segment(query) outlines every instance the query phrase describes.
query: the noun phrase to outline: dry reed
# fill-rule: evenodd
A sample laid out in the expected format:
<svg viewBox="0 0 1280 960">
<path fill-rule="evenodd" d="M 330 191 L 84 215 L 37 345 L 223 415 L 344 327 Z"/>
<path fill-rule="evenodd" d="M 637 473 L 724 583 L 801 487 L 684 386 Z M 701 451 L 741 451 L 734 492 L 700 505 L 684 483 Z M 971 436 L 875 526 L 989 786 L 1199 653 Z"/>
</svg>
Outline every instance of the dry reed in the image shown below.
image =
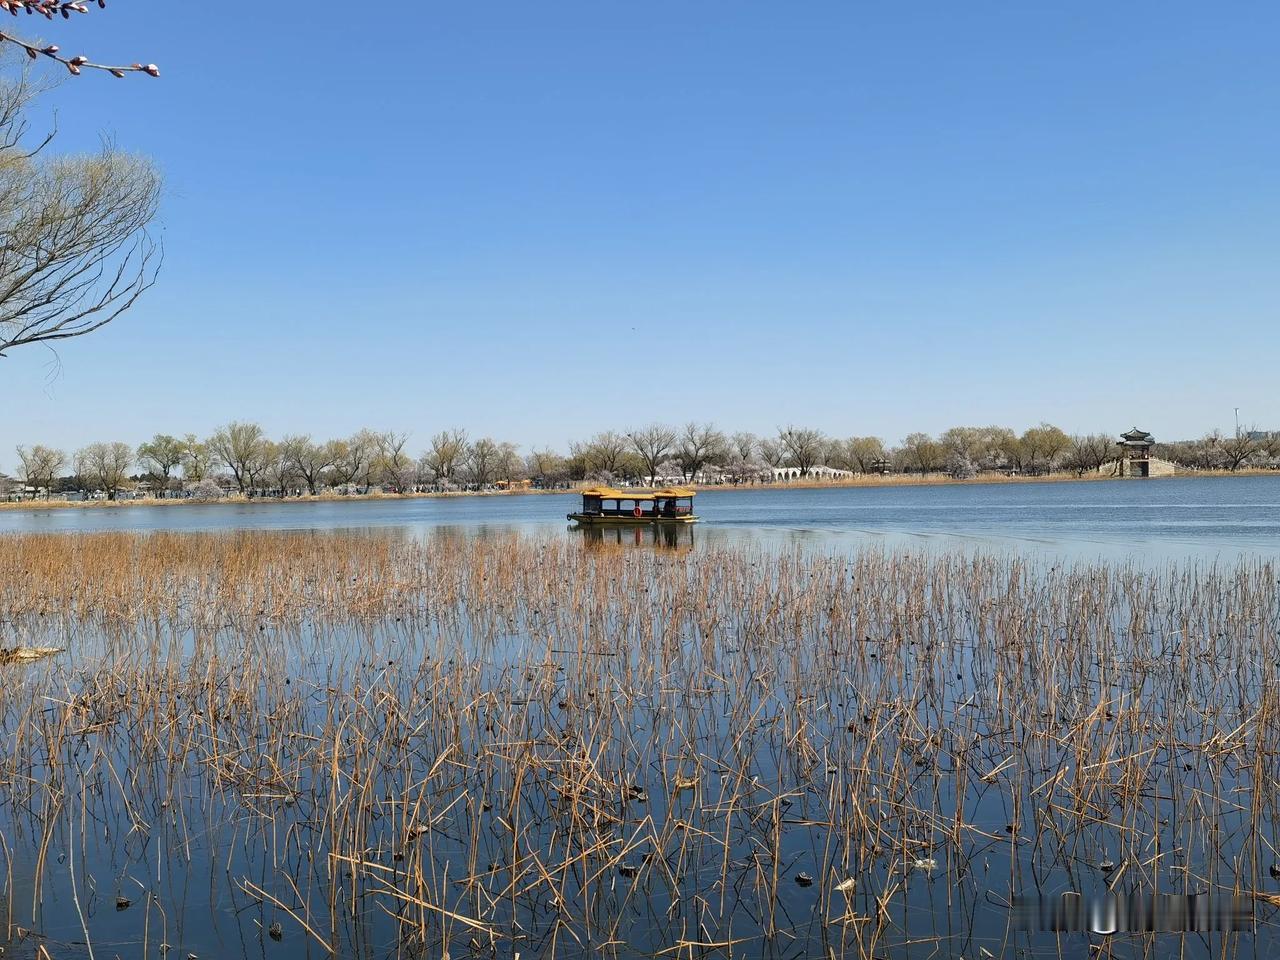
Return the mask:
<svg viewBox="0 0 1280 960">
<path fill-rule="evenodd" d="M 843 557 L 757 549 L 631 550 L 554 538 L 250 533 L 26 535 L 0 537 L 0 647 L 55 646 L 67 651 L 42 663 L 0 666 L 0 858 L 9 939 L 57 954 L 69 939 L 106 940 L 122 955 L 278 940 L 301 955 L 412 956 L 998 956 L 1045 943 L 1013 928 L 1006 904 L 1015 892 L 1134 888 L 1159 893 L 1231 892 L 1260 897 L 1261 937 L 1270 936 L 1275 848 L 1280 607 L 1274 569 L 1263 563 L 1224 568 L 1042 565 L 1013 558 L 868 552 Z M 1081 950 L 1065 935 L 1050 952 Z"/>
</svg>

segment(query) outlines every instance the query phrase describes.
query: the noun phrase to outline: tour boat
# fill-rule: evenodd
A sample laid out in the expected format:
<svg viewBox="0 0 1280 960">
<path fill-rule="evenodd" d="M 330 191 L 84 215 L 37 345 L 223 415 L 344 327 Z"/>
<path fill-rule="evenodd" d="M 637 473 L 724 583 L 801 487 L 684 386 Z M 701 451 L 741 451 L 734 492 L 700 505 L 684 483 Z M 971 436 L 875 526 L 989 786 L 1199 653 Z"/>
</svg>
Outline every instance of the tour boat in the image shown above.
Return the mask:
<svg viewBox="0 0 1280 960">
<path fill-rule="evenodd" d="M 696 493 L 692 489 L 671 487 L 655 490 L 627 490 L 604 487 L 593 487 L 582 490 L 583 501 L 581 511 L 568 514 L 568 519 L 582 525 L 604 524 L 684 524 L 696 522 L 699 518 L 693 513 L 692 499 Z"/>
</svg>

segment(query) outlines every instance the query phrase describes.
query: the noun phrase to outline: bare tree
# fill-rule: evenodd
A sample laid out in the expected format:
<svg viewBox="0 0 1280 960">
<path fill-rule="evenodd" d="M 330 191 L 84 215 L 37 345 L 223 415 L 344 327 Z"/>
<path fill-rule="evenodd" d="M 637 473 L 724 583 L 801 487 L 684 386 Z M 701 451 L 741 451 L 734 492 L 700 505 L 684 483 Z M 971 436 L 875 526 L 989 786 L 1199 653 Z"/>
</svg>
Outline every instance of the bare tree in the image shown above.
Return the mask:
<svg viewBox="0 0 1280 960">
<path fill-rule="evenodd" d="M 20 462 L 20 472 L 26 485 L 37 489 L 44 488 L 47 499 L 54 480 L 66 466 L 67 458 L 63 451 L 37 444 L 29 448 L 22 446 L 15 448 Z"/>
<path fill-rule="evenodd" d="M 220 429 L 209 439 L 208 446 L 213 455 L 230 469 L 241 494 L 251 490 L 265 465 L 264 461 L 266 439 L 261 427 L 255 423 L 235 421 Z"/>
<path fill-rule="evenodd" d="M 852 437 L 842 441 L 833 441 L 831 447 L 832 465 L 857 473 L 870 473 L 875 469 L 878 462 L 884 460 L 885 454 L 883 442 L 878 437 Z"/>
<path fill-rule="evenodd" d="M 343 451 L 338 444 L 332 442 L 321 444 L 314 443 L 309 435 L 292 435 L 284 438 L 280 445 L 283 456 L 292 464 L 293 469 L 306 485 L 309 493 L 314 497 L 317 493 L 325 471 L 331 468 Z"/>
<path fill-rule="evenodd" d="M 593 464 L 597 470 L 613 474 L 618 472 L 621 461 L 626 452 L 626 439 L 613 431 L 605 431 L 595 435 L 589 442 Z"/>
<path fill-rule="evenodd" d="M 151 440 L 139 445 L 136 453 L 139 464 L 150 474 L 161 482 L 162 490 L 169 487 L 173 471 L 180 466 L 183 460 L 185 445 L 182 441 L 170 435 L 156 434 Z"/>
<path fill-rule="evenodd" d="M 367 461 L 372 454 L 368 444 L 368 438 L 372 435 L 367 431 L 361 431 L 350 438 L 334 441 L 334 459 L 331 465 L 331 477 L 334 484 L 339 486 L 355 483 L 356 477 L 363 472 Z"/>
<path fill-rule="evenodd" d="M 1245 462 L 1261 450 L 1262 445 L 1256 438 L 1257 431 L 1239 431 L 1233 436 L 1225 438 L 1221 441 L 1220 446 L 1225 462 L 1226 468 L 1233 472 L 1238 471 Z"/>
<path fill-rule="evenodd" d="M 415 463 L 414 468 L 414 480 L 416 487 L 420 489 L 429 485 L 432 480 L 432 468 L 427 454 L 424 452 Z"/>
<path fill-rule="evenodd" d="M 1214 431 L 1197 440 L 1174 443 L 1161 443 L 1156 448 L 1160 456 L 1170 459 L 1185 466 L 1203 470 L 1227 468 L 1228 458 L 1224 449 L 1224 439 L 1218 431 Z"/>
<path fill-rule="evenodd" d="M 471 482 L 482 488 L 486 487 L 494 480 L 500 456 L 498 444 L 490 438 L 484 437 L 471 444 L 466 453 L 466 465 Z"/>
<path fill-rule="evenodd" d="M 821 464 L 827 451 L 828 441 L 820 430 L 789 426 L 779 430 L 778 440 L 785 452 L 787 463 L 798 468 L 801 476 L 807 476 L 813 467 Z"/>
<path fill-rule="evenodd" d="M 564 458 L 553 451 L 546 448 L 532 451 L 526 459 L 526 469 L 529 475 L 537 482 L 539 486 L 546 487 L 549 483 L 562 477 L 566 471 Z"/>
<path fill-rule="evenodd" d="M 965 460 L 971 461 L 979 458 L 983 437 L 981 428 L 967 427 L 953 427 L 944 432 L 938 441 L 948 454 L 959 454 L 959 462 Z"/>
<path fill-rule="evenodd" d="M 874 436 L 852 437 L 848 442 L 847 451 L 855 472 L 864 473 L 871 473 L 882 468 L 887 458 L 886 448 L 882 439 Z"/>
<path fill-rule="evenodd" d="M 291 490 L 295 490 L 301 479 L 293 459 L 289 456 L 283 443 L 279 444 L 266 439 L 263 446 L 261 476 L 268 490 L 277 491 L 282 498 L 289 496 Z"/>
<path fill-rule="evenodd" d="M 183 440 L 183 448 L 181 456 L 181 464 L 185 481 L 196 483 L 208 477 L 213 455 L 206 442 L 201 441 L 193 434 L 187 434 Z"/>
<path fill-rule="evenodd" d="M 623 457 L 627 450 L 629 440 L 617 433 L 610 430 L 596 434 L 584 444 L 571 444 L 571 455 L 581 459 L 587 475 L 605 478 L 611 478 L 618 473 Z"/>
<path fill-rule="evenodd" d="M 1058 427 L 1043 422 L 1037 426 L 1030 428 L 1023 433 L 1021 443 L 1026 456 L 1026 465 L 1034 471 L 1047 473 L 1052 471 L 1062 453 L 1070 448 L 1070 438 Z"/>
<path fill-rule="evenodd" d="M 1270 431 L 1265 433 L 1260 441 L 1263 453 L 1268 457 L 1273 459 L 1280 456 L 1280 431 Z"/>
<path fill-rule="evenodd" d="M 467 453 L 467 431 L 459 429 L 452 429 L 439 432 L 432 437 L 429 449 L 423 457 L 434 482 L 438 483 L 455 480 L 460 465 Z"/>
<path fill-rule="evenodd" d="M 23 146 L 27 129 L 23 111 L 36 92 L 26 77 L 0 82 L 0 357 L 11 348 L 39 343 L 49 344 L 95 331 L 128 310 L 154 281 L 160 253 L 145 231 L 157 211 L 160 177 L 151 163 L 108 147 L 94 155 L 45 157 L 41 149 L 49 140 L 29 150 Z"/>
<path fill-rule="evenodd" d="M 1074 471 L 1079 477 L 1086 473 L 1098 471 L 1105 463 L 1115 457 L 1113 443 L 1109 435 L 1101 433 L 1085 435 L 1073 435 L 1070 439 L 1070 445 L 1063 462 L 1066 467 Z"/>
<path fill-rule="evenodd" d="M 405 451 L 409 434 L 390 430 L 377 434 L 377 475 L 385 482 L 389 483 L 395 492 L 402 493 L 413 483 L 414 473 L 414 463 Z"/>
<path fill-rule="evenodd" d="M 133 452 L 128 444 L 120 442 L 101 442 L 88 445 L 77 452 L 75 459 L 75 472 L 105 492 L 108 500 L 116 500 L 120 491 L 128 479 L 129 469 L 133 462 Z"/>
<path fill-rule="evenodd" d="M 782 466 L 787 457 L 787 448 L 778 440 L 766 438 L 759 442 L 759 451 L 763 460 L 769 467 L 776 468 Z"/>
<path fill-rule="evenodd" d="M 671 453 L 676 444 L 677 435 L 675 430 L 662 424 L 653 424 L 643 429 L 630 432 L 628 437 L 636 454 L 643 462 L 645 472 L 650 481 L 658 475 L 658 467 Z"/>
<path fill-rule="evenodd" d="M 726 452 L 726 441 L 723 433 L 709 423 L 699 424 L 690 421 L 683 429 L 676 454 L 676 459 L 686 482 L 694 478 L 708 464 L 723 458 Z"/>
<path fill-rule="evenodd" d="M 361 493 L 368 493 L 372 486 L 378 465 L 380 437 L 376 431 L 366 428 L 359 431 L 346 441 L 346 448 L 349 459 L 348 465 L 351 469 L 351 481 L 360 489 Z"/>
<path fill-rule="evenodd" d="M 1000 438 L 1000 455 L 1007 466 L 1020 473 L 1024 471 L 1029 465 L 1029 451 L 1023 439 L 1010 430 Z"/>
<path fill-rule="evenodd" d="M 368 487 L 378 449 L 378 436 L 373 430 L 363 429 L 346 439 L 332 442 L 332 455 L 331 474 L 334 485 L 354 484 L 367 492 Z"/>
<path fill-rule="evenodd" d="M 992 425 L 979 429 L 979 440 L 975 458 L 978 465 L 986 469 L 995 469 L 1008 462 L 1007 451 L 1018 444 L 1018 440 L 1012 429 Z"/>
<path fill-rule="evenodd" d="M 516 444 L 505 441 L 498 444 L 498 450 L 496 471 L 498 479 L 510 484 L 521 478 L 524 465 L 519 453 L 519 449 Z"/>
<path fill-rule="evenodd" d="M 858 468 L 851 445 L 853 439 L 831 439 L 828 445 L 827 456 L 829 465 L 836 468 L 856 472 Z"/>
<path fill-rule="evenodd" d="M 922 473 L 934 472 L 939 470 L 943 467 L 945 460 L 945 452 L 943 447 L 926 433 L 918 432 L 909 435 L 904 439 L 903 448 L 908 462 Z"/>
<path fill-rule="evenodd" d="M 752 432 L 736 432 L 726 442 L 726 467 L 734 482 L 740 482 L 756 471 L 758 464 L 755 456 L 760 442 Z"/>
</svg>

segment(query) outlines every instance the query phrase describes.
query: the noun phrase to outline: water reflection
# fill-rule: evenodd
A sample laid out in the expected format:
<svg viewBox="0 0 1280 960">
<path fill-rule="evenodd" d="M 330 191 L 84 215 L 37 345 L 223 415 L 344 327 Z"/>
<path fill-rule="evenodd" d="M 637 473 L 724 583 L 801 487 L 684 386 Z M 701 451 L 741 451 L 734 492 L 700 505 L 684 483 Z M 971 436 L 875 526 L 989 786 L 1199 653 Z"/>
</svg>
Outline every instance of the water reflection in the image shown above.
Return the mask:
<svg viewBox="0 0 1280 960">
<path fill-rule="evenodd" d="M 697 549 L 747 541 L 767 547 L 805 545 L 826 551 L 849 552 L 865 546 L 1012 551 L 1089 561 L 1138 559 L 1144 562 L 1280 557 L 1280 476 L 1059 483 L 981 484 L 937 487 L 717 490 L 700 492 Z M 157 506 L 134 505 L 80 509 L 0 509 L 0 532 L 78 532 L 120 530 L 194 531 L 404 528 L 419 536 L 445 527 L 487 536 L 496 531 L 545 534 L 563 534 L 565 514 L 580 501 L 569 493 L 540 495 Z M 599 531 L 602 540 L 620 533 Z"/>
<path fill-rule="evenodd" d="M 572 526 L 568 528 L 571 534 L 579 537 L 589 546 L 600 546 L 609 545 L 638 548 L 642 547 L 690 550 L 695 544 L 694 526 L 690 524 L 653 524 L 646 526 L 624 525 L 600 525 Z"/>
</svg>

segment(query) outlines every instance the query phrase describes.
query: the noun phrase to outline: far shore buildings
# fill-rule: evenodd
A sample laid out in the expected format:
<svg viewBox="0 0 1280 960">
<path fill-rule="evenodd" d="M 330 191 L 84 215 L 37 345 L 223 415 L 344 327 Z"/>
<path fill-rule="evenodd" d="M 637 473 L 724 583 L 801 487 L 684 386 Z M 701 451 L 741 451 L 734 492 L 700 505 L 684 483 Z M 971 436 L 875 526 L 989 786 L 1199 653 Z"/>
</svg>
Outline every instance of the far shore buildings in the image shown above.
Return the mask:
<svg viewBox="0 0 1280 960">
<path fill-rule="evenodd" d="M 806 479 L 832 481 L 851 478 L 855 475 L 852 471 L 835 468 L 825 465 L 816 465 L 809 468 L 806 474 L 798 467 L 774 467 L 768 468 L 767 475 L 775 482 L 795 480 L 799 480 L 802 476 Z"/>
<path fill-rule="evenodd" d="M 1167 476 L 1175 474 L 1175 465 L 1168 461 L 1153 457 L 1151 451 L 1155 444 L 1154 436 L 1135 427 L 1131 430 L 1123 434 L 1117 444 L 1120 448 L 1119 458 L 1114 462 L 1114 475 L 1120 477 L 1142 477 Z"/>
</svg>

